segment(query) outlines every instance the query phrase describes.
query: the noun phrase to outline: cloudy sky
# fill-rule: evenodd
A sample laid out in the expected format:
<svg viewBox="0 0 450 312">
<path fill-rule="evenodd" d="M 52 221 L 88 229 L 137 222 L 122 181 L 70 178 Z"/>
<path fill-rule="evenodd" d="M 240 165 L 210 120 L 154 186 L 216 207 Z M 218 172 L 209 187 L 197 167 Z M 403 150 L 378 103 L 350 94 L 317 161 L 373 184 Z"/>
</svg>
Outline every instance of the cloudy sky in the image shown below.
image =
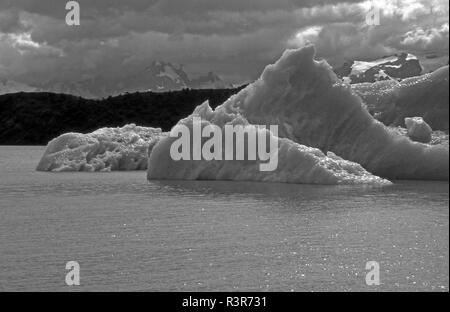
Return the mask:
<svg viewBox="0 0 450 312">
<path fill-rule="evenodd" d="M 97 81 L 118 80 L 149 65 L 154 60 L 163 60 L 184 64 L 189 72 L 196 73 L 214 71 L 228 81 L 237 83 L 251 80 L 257 77 L 266 64 L 272 62 L 287 48 L 299 47 L 312 41 L 316 46 L 318 56 L 327 59 L 332 65 L 340 63 L 347 59 L 369 59 L 399 51 L 419 52 L 439 49 L 448 52 L 449 28 L 448 16 L 449 8 L 447 0 L 374 0 L 375 4 L 382 9 L 380 26 L 368 26 L 365 21 L 367 12 L 371 9 L 372 1 L 294 0 L 79 0 L 81 11 L 81 26 L 71 27 L 65 24 L 66 13 L 64 0 L 0 0 L 0 76 L 32 85 L 40 82 L 52 80 L 70 82 L 93 78 Z"/>
</svg>

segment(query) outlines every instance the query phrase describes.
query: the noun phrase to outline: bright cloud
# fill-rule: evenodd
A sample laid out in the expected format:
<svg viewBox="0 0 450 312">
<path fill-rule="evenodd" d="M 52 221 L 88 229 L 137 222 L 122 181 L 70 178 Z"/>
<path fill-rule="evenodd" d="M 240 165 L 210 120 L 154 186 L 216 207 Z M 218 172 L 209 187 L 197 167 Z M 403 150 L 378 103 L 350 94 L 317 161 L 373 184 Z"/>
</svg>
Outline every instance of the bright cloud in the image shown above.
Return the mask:
<svg viewBox="0 0 450 312">
<path fill-rule="evenodd" d="M 444 48 L 448 49 L 449 43 L 449 23 L 445 23 L 438 28 L 431 28 L 425 29 L 421 27 L 411 31 L 409 31 L 405 34 L 401 44 L 407 48 L 411 48 L 416 50 L 425 49 L 433 49 Z"/>
</svg>

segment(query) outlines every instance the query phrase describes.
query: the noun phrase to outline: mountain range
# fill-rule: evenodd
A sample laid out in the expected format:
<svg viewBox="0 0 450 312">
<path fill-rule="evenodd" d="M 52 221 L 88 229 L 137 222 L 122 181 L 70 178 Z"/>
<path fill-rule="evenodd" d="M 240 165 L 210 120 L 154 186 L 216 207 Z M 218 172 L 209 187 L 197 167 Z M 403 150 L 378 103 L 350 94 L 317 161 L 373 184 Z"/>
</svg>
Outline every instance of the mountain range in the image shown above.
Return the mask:
<svg viewBox="0 0 450 312">
<path fill-rule="evenodd" d="M 220 76 L 212 72 L 195 77 L 187 73 L 183 66 L 163 61 L 153 61 L 150 65 L 140 70 L 116 79 L 103 79 L 87 78 L 77 82 L 67 82 L 52 80 L 44 80 L 38 84 L 30 85 L 4 78 L 0 74 L 0 95 L 19 92 L 47 92 L 68 94 L 82 97 L 88 99 L 96 99 L 128 93 L 149 91 L 160 92 L 175 91 L 185 89 L 218 89 L 233 88 L 233 85 L 225 83 Z M 343 80 L 352 84 L 369 82 L 370 83 L 382 80 L 400 80 L 433 71 L 438 68 L 448 64 L 448 51 L 443 54 L 439 52 L 419 56 L 409 53 L 402 53 L 386 56 L 379 59 L 367 61 L 355 60 L 348 60 L 341 66 L 334 68 L 335 73 Z"/>
<path fill-rule="evenodd" d="M 407 78 L 422 75 L 423 69 L 418 59 L 415 55 L 407 53 L 402 53 L 383 57 L 383 58 L 371 61 L 365 61 L 351 60 L 346 62 L 340 67 L 333 69 L 338 76 L 338 77 L 351 84 L 358 83 L 370 83 L 383 80 L 401 80 Z"/>
<path fill-rule="evenodd" d="M 151 91 L 154 92 L 160 92 L 173 91 L 185 89 L 217 89 L 232 88 L 232 85 L 228 85 L 216 74 L 212 72 L 192 78 L 184 69 L 183 66 L 174 64 L 169 62 L 155 61 L 141 71 L 127 76 L 121 77 L 120 81 L 106 81 L 100 83 L 93 78 L 85 79 L 78 82 L 45 81 L 34 85 L 29 85 L 4 78 L 0 78 L 0 94 L 4 94 L 20 92 L 44 92 L 61 93 L 79 96 L 92 99 L 118 95 L 126 93 Z"/>
</svg>

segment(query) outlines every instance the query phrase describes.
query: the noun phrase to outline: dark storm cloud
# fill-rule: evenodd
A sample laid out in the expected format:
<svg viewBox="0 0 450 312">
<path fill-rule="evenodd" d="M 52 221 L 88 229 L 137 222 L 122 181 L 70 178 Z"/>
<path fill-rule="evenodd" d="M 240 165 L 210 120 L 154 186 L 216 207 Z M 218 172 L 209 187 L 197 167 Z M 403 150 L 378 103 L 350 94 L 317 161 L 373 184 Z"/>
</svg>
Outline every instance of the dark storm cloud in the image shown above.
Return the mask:
<svg viewBox="0 0 450 312">
<path fill-rule="evenodd" d="M 25 31 L 26 29 L 25 25 L 21 22 L 20 17 L 19 10 L 17 9 L 9 8 L 11 9 L 6 9 L 0 10 L 0 33 L 7 33 Z"/>
<path fill-rule="evenodd" d="M 115 0 L 79 0 L 82 11 L 82 17 L 84 21 L 77 32 L 72 32 L 64 26 L 65 6 L 66 1 L 44 0 L 0 0 L 0 10 L 6 10 L 26 12 L 28 17 L 34 23 L 38 23 L 39 35 L 35 34 L 34 39 L 54 42 L 61 39 L 98 37 L 99 38 L 118 36 L 133 32 L 141 32 L 154 31 L 168 33 L 175 33 L 179 32 L 195 34 L 237 34 L 247 32 L 263 27 L 270 27 L 274 25 L 292 25 L 297 17 L 292 14 L 293 10 L 304 8 L 309 8 L 326 4 L 359 2 L 361 1 L 311 0 L 166 0 L 133 0 L 129 1 Z"/>
<path fill-rule="evenodd" d="M 303 45 L 309 42 L 315 43 L 319 55 L 337 63 L 349 57 L 369 58 L 398 49 L 437 46 L 448 37 L 448 5 L 446 1 L 404 0 L 387 1 L 377 0 L 386 10 L 381 26 L 372 28 L 363 25 L 368 8 L 367 1 L 257 0 L 80 0 L 81 12 L 81 27 L 70 27 L 65 24 L 65 0 L 0 0 L 0 74 L 7 72 L 12 78 L 21 79 L 29 83 L 44 79 L 53 79 L 63 81 L 75 81 L 88 78 L 99 80 L 120 80 L 124 76 L 140 70 L 156 59 L 184 63 L 189 70 L 196 72 L 213 70 L 233 81 L 243 81 L 255 78 L 266 64 L 275 60 L 284 49 Z M 431 21 L 427 16 L 426 8 L 429 3 L 435 3 L 442 14 Z"/>
</svg>

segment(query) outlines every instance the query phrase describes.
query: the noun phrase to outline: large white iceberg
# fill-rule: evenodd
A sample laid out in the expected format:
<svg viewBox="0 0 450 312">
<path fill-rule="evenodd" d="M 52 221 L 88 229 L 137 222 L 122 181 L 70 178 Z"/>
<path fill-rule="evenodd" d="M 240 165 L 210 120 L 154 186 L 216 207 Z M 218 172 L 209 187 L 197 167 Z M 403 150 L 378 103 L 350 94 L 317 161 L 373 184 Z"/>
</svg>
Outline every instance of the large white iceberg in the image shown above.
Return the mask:
<svg viewBox="0 0 450 312">
<path fill-rule="evenodd" d="M 193 160 L 190 155 L 188 160 L 173 160 L 171 153 L 171 147 L 178 138 L 169 136 L 163 137 L 149 152 L 149 158 L 148 179 L 203 180 L 221 180 L 254 181 L 312 184 L 360 184 L 383 185 L 390 184 L 390 182 L 369 173 L 359 164 L 344 160 L 330 152 L 326 155 L 318 149 L 298 144 L 287 138 L 279 139 L 267 129 L 252 125 L 237 111 L 227 111 L 220 108 L 214 112 L 207 102 L 196 109 L 192 115 L 180 121 L 174 130 L 181 126 L 186 126 L 192 135 L 195 120 L 201 120 L 199 127 L 204 128 L 216 124 L 221 130 L 222 153 L 221 160 Z M 226 125 L 241 126 L 246 127 L 246 131 L 264 132 L 268 142 L 276 140 L 276 150 L 272 151 L 272 155 L 277 157 L 278 167 L 273 171 L 261 171 L 260 160 L 226 160 L 224 155 L 227 148 L 224 129 Z M 194 153 L 191 148 L 190 154 Z"/>
<path fill-rule="evenodd" d="M 132 124 L 119 128 L 103 128 L 89 134 L 71 133 L 64 134 L 49 143 L 44 154 L 37 167 L 37 171 L 51 171 L 55 172 L 68 171 L 88 171 L 135 170 L 145 170 L 147 167 L 147 152 L 157 141 L 162 134 L 161 129 L 141 127 Z"/>
<path fill-rule="evenodd" d="M 305 171 L 317 167 L 304 159 L 310 159 L 298 153 L 292 153 L 290 149 L 297 149 L 316 156 L 316 149 L 312 153 L 307 147 L 317 148 L 325 154 L 332 153 L 350 161 L 360 164 L 368 171 L 378 176 L 391 179 L 409 179 L 448 180 L 449 172 L 449 146 L 434 146 L 413 142 L 408 138 L 392 131 L 370 115 L 359 96 L 355 95 L 350 86 L 338 79 L 326 61 L 314 61 L 315 50 L 311 45 L 301 49 L 286 51 L 278 62 L 272 65 L 267 66 L 260 78 L 211 112 L 210 123 L 221 124 L 226 116 L 234 116 L 245 119 L 251 125 L 279 125 L 279 137 L 289 139 L 281 143 L 278 175 L 269 177 L 241 165 L 206 164 L 201 161 L 181 161 L 178 165 L 170 159 L 168 146 L 170 139 L 166 138 L 157 144 L 150 155 L 148 174 L 149 179 L 178 178 L 241 179 L 241 173 L 248 180 L 258 180 L 306 182 L 313 182 L 315 178 L 305 177 Z M 196 174 L 195 170 L 206 170 L 208 174 Z M 337 162 L 337 171 L 330 174 L 343 171 Z"/>
</svg>

